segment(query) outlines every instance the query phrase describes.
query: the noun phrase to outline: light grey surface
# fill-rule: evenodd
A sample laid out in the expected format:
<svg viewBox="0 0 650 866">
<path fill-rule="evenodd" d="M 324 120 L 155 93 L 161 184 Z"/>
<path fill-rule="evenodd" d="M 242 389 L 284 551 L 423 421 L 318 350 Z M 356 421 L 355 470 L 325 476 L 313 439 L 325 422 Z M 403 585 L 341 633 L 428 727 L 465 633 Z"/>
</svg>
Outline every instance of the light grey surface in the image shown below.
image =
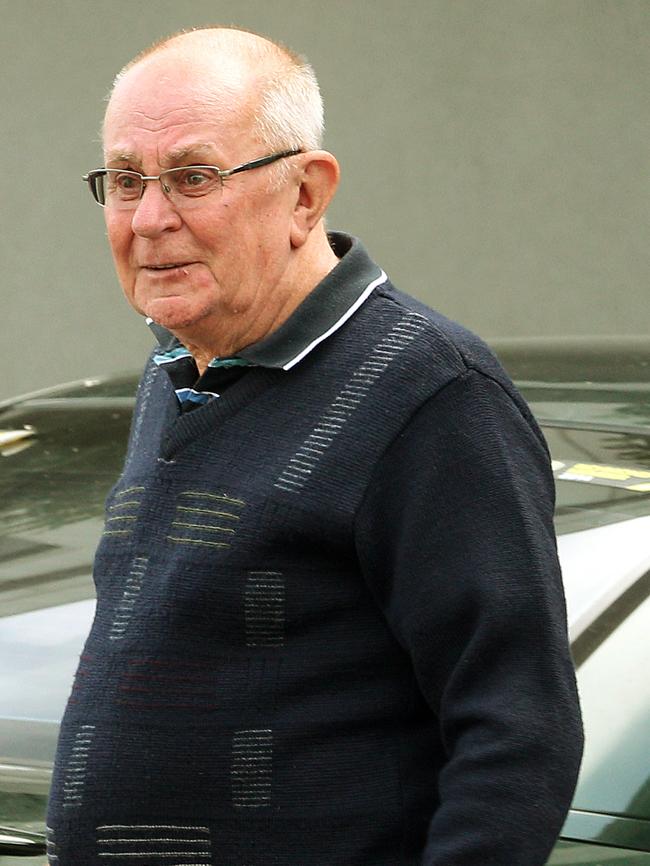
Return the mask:
<svg viewBox="0 0 650 866">
<path fill-rule="evenodd" d="M 117 69 L 146 44 L 179 28 L 212 23 L 235 23 L 280 38 L 309 57 L 318 72 L 327 107 L 327 144 L 343 165 L 342 187 L 331 210 L 330 225 L 358 234 L 397 284 L 485 335 L 647 333 L 650 329 L 648 294 L 650 0 L 414 0 L 407 4 L 384 0 L 277 0 L 272 4 L 258 0 L 114 1 L 108 4 L 77 0 L 0 0 L 1 223 L 3 375 L 0 379 L 0 397 L 65 379 L 140 366 L 152 340 L 120 296 L 105 241 L 101 210 L 92 203 L 78 176 L 102 162 L 97 135 L 105 94 Z"/>
</svg>

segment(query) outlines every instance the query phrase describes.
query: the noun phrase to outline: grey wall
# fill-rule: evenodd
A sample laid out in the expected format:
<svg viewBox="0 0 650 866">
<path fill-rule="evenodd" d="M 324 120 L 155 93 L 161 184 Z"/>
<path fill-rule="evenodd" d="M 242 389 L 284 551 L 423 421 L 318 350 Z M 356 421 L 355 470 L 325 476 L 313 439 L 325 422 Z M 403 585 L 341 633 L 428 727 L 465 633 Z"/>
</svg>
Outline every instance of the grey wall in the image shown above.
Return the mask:
<svg viewBox="0 0 650 866">
<path fill-rule="evenodd" d="M 140 366 L 150 343 L 149 335 L 121 298 L 105 242 L 101 210 L 93 205 L 78 176 L 102 162 L 97 136 L 106 91 L 116 70 L 146 44 L 179 28 L 210 23 L 235 23 L 277 37 L 308 56 L 317 70 L 328 109 L 327 146 L 340 157 L 343 183 L 329 223 L 360 235 L 397 284 L 486 335 L 645 333 L 650 325 L 648 289 L 650 0 L 347 0 L 237 0 L 116 0 L 101 4 L 84 0 L 0 0 L 0 118 L 0 230 L 3 366 L 0 397 L 67 379 Z"/>
</svg>

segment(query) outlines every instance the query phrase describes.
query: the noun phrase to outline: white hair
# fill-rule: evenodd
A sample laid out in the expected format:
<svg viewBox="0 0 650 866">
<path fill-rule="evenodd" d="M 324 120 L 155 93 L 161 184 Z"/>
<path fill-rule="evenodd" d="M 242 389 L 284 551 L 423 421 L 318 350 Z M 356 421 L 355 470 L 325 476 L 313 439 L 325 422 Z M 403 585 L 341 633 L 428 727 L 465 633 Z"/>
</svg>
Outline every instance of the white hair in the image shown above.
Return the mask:
<svg viewBox="0 0 650 866">
<path fill-rule="evenodd" d="M 255 118 L 256 132 L 267 147 L 274 149 L 294 148 L 308 150 L 321 148 L 324 129 L 323 108 L 322 100 L 317 80 L 312 67 L 304 60 L 301 66 L 292 65 L 272 76 L 262 88 Z"/>
<path fill-rule="evenodd" d="M 322 146 L 324 128 L 323 103 L 314 70 L 306 59 L 280 44 L 247 30 L 227 27 L 214 27 L 182 31 L 156 43 L 139 54 L 122 69 L 115 78 L 111 93 L 132 68 L 152 56 L 163 52 L 172 53 L 185 65 L 194 66 L 198 57 L 200 61 L 213 58 L 219 63 L 220 83 L 220 97 L 229 92 L 228 79 L 233 83 L 232 95 L 241 90 L 242 81 L 249 80 L 257 93 L 253 111 L 253 132 L 269 153 L 286 150 L 315 150 Z M 274 184 L 285 179 L 290 169 L 286 161 L 282 160 L 271 167 L 271 176 Z M 206 101 L 211 103 L 208 79 Z"/>
</svg>

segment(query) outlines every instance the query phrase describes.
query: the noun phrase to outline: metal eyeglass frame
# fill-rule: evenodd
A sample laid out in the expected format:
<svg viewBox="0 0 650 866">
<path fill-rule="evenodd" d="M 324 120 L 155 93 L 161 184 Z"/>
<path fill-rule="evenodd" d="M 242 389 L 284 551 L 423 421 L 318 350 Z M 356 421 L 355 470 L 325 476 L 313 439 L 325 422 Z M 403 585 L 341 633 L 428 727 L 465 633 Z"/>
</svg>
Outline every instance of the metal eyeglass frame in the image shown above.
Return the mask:
<svg viewBox="0 0 650 866">
<path fill-rule="evenodd" d="M 193 168 L 200 169 L 209 168 L 217 173 L 221 181 L 226 178 L 238 173 L 267 165 L 280 159 L 303 153 L 302 149 L 292 149 L 275 153 L 243 163 L 229 169 L 222 169 L 213 165 L 202 165 L 196 164 L 176 167 L 166 170 L 155 176 L 147 176 L 132 170 L 109 169 L 105 167 L 92 170 L 83 176 L 82 180 L 88 183 L 89 188 L 95 202 L 102 207 L 106 207 L 106 201 L 102 202 L 98 193 L 97 180 L 105 175 L 110 171 L 122 171 L 140 178 L 142 185 L 140 196 L 136 199 L 131 200 L 135 207 L 143 196 L 147 182 L 159 180 L 164 196 L 169 197 L 170 188 L 166 187 L 162 180 L 164 176 L 170 173 Z"/>
</svg>

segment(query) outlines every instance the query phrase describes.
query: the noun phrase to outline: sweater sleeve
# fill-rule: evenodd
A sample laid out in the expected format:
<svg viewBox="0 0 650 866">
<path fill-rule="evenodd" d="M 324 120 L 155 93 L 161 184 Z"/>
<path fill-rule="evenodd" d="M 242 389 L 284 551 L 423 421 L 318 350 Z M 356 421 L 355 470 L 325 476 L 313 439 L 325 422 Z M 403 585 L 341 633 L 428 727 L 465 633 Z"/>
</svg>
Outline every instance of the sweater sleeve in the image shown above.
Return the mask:
<svg viewBox="0 0 650 866">
<path fill-rule="evenodd" d="M 552 520 L 554 491 L 548 456 L 541 434 L 527 412 L 501 384 L 475 370 L 468 370 L 420 408 L 380 460 L 356 518 L 356 543 L 362 570 L 398 641 L 410 656 L 418 685 L 438 724 L 446 758 L 439 777 L 430 779 L 438 788 L 438 807 L 431 818 L 421 866 L 543 866 L 560 830 L 574 790 L 582 748 L 582 733 L 573 667 L 567 641 L 564 600 Z"/>
</svg>

